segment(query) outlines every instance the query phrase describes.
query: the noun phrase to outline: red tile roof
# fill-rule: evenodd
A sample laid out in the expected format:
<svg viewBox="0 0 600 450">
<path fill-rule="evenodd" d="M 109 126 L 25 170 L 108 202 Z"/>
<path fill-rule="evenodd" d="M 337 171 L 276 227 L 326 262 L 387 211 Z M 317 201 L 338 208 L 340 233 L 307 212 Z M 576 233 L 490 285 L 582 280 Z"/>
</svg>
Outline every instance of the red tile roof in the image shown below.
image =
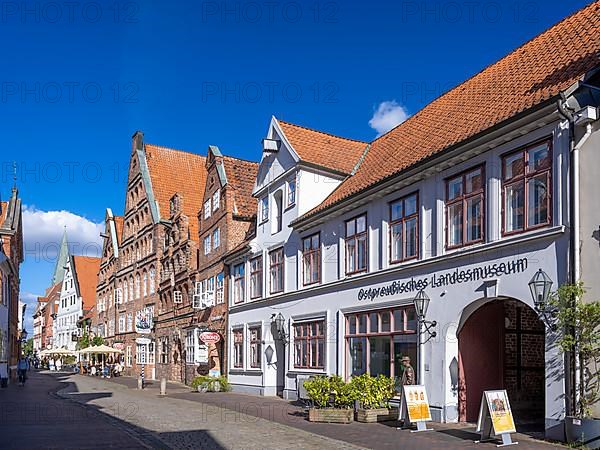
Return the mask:
<svg viewBox="0 0 600 450">
<path fill-rule="evenodd" d="M 340 172 L 344 174 L 350 174 L 365 151 L 368 143 L 339 137 L 334 135 L 278 120 L 278 122 L 288 140 L 302 161 Z"/>
<path fill-rule="evenodd" d="M 353 195 L 414 166 L 424 159 L 475 136 L 509 119 L 518 114 L 558 95 L 600 63 L 600 2 L 596 1 L 557 24 L 429 104 L 416 114 L 386 134 L 375 140 L 356 174 L 348 178 L 321 204 L 303 216 L 302 220 Z"/>
<path fill-rule="evenodd" d="M 234 192 L 235 209 L 234 213 L 240 216 L 251 217 L 256 214 L 257 206 L 257 202 L 252 196 L 252 192 L 258 171 L 258 163 L 230 157 L 223 157 L 223 163 L 227 178 L 228 183 L 230 187 Z"/>
<path fill-rule="evenodd" d="M 183 198 L 183 213 L 189 217 L 190 235 L 194 238 L 198 233 L 198 224 L 196 218 L 202 204 L 207 174 L 205 164 L 205 156 L 146 143 L 145 148 L 153 192 L 159 207 L 161 218 L 168 219 L 170 211 L 170 199 L 176 193 L 180 193 Z"/>
<path fill-rule="evenodd" d="M 73 256 L 74 265 L 81 296 L 83 300 L 83 310 L 88 310 L 96 303 L 96 290 L 98 274 L 100 267 L 101 258 L 82 256 Z"/>
</svg>

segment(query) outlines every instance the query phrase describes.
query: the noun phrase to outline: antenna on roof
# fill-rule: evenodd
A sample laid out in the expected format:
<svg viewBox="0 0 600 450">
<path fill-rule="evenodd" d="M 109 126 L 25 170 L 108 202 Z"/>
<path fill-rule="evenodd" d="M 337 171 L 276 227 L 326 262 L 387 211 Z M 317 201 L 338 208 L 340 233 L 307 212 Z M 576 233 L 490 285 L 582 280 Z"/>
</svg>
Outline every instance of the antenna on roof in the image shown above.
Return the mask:
<svg viewBox="0 0 600 450">
<path fill-rule="evenodd" d="M 13 187 L 12 189 L 13 193 L 17 191 L 17 166 L 16 161 L 13 161 Z"/>
</svg>

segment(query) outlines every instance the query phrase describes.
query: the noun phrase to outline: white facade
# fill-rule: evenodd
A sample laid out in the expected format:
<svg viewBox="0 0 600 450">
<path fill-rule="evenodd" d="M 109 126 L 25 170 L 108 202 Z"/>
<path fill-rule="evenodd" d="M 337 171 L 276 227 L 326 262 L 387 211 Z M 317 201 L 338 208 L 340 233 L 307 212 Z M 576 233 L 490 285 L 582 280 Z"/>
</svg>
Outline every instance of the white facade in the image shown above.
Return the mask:
<svg viewBox="0 0 600 450">
<path fill-rule="evenodd" d="M 53 348 L 64 348 L 75 351 L 76 347 L 76 341 L 71 337 L 77 334 L 78 329 L 77 324 L 79 318 L 83 316 L 83 300 L 78 294 L 76 276 L 73 269 L 72 263 L 72 259 L 68 258 L 65 268 L 62 284 L 59 302 L 56 311 L 56 317 L 53 322 Z"/>
<path fill-rule="evenodd" d="M 549 108 L 546 116 L 511 124 L 473 145 L 469 145 L 454 158 L 441 157 L 427 169 L 394 181 L 347 207 L 291 229 L 289 223 L 319 203 L 336 187 L 338 181 L 320 182 L 300 168 L 286 150 L 285 139 L 277 153 L 263 157 L 255 192 L 259 201 L 256 239 L 251 243 L 252 253 L 232 259 L 229 328 L 229 378 L 234 390 L 265 395 L 281 394 L 286 398 L 296 398 L 299 378 L 317 374 L 337 374 L 345 378 L 368 370 L 398 377 L 399 356 L 411 355 L 419 380 L 427 387 L 434 419 L 449 422 L 457 421 L 462 411 L 458 391 L 467 369 L 462 366 L 471 355 L 459 356 L 459 336 L 469 318 L 485 305 L 509 303 L 530 316 L 534 306 L 528 283 L 540 268 L 552 278 L 555 288 L 568 281 L 569 222 L 568 183 L 569 140 L 568 126 Z M 450 244 L 448 187 L 454 178 L 478 167 L 482 167 L 481 239 L 455 248 Z M 541 341 L 543 416 L 547 433 L 565 416 L 564 366 L 552 332 L 547 329 L 540 332 L 528 331 L 524 338 Z M 546 165 L 547 186 L 532 180 L 528 192 L 530 204 L 548 204 L 535 210 L 522 208 L 520 217 L 513 204 L 503 200 L 511 183 L 503 181 L 512 154 L 522 154 L 534 164 Z M 417 194 L 416 257 L 393 263 L 390 224 L 392 203 Z M 359 222 L 347 222 L 359 216 L 366 225 L 366 269 L 348 270 L 347 264 L 356 264 L 356 257 L 348 261 L 346 235 Z M 297 177 L 296 206 L 285 211 L 281 233 L 273 227 L 273 196 L 295 172 Z M 435 320 L 437 337 L 421 344 L 412 300 L 421 289 L 431 298 L 426 320 Z M 303 278 L 303 239 L 317 235 L 319 268 L 316 282 L 305 285 Z M 270 293 L 270 251 L 284 247 L 284 291 L 274 294 Z M 261 296 L 252 297 L 252 257 L 263 254 Z M 513 233 L 506 232 L 513 223 L 508 220 L 540 221 L 539 225 Z M 274 320 L 279 313 L 285 318 L 285 340 L 277 335 Z M 269 221 L 263 221 L 260 198 L 269 193 Z M 544 160 L 536 160 L 537 143 L 548 149 Z M 514 318 L 505 317 L 506 335 L 513 333 Z M 519 350 L 517 371 L 521 370 L 527 352 Z M 498 360 L 510 360 L 514 354 L 497 354 Z M 504 378 L 513 367 L 504 362 Z M 311 346 L 308 359 L 299 354 Z M 402 320 L 402 330 L 395 333 L 395 325 Z M 365 333 L 358 332 L 364 321 Z M 244 274 L 243 288 L 238 279 Z M 521 327 L 515 333 L 521 340 Z M 480 345 L 472 339 L 468 345 Z M 370 334 L 372 322 L 376 331 Z"/>
</svg>

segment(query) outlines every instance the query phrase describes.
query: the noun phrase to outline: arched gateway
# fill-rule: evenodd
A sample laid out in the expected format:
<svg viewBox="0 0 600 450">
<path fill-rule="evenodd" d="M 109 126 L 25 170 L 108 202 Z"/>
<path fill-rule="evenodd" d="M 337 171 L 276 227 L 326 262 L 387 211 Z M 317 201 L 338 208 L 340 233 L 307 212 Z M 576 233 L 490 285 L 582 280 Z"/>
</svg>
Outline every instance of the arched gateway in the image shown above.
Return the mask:
<svg viewBox="0 0 600 450">
<path fill-rule="evenodd" d="M 545 395 L 545 327 L 534 311 L 527 305 L 516 299 L 497 299 L 480 301 L 464 311 L 458 334 L 459 366 L 459 417 L 461 421 L 473 422 L 477 420 L 483 390 L 506 389 L 511 403 L 515 419 L 521 430 L 544 429 Z"/>
</svg>

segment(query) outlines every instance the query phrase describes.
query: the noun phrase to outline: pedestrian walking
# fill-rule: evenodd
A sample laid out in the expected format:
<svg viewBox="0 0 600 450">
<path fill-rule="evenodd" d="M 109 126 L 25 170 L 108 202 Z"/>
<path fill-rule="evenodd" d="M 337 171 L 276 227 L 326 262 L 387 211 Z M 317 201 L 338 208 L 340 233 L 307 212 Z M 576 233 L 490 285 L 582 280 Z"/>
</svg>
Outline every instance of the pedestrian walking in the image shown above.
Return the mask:
<svg viewBox="0 0 600 450">
<path fill-rule="evenodd" d="M 400 360 L 403 366 L 402 383 L 401 381 L 402 386 L 409 385 L 415 385 L 415 375 L 413 367 L 411 365 L 411 360 L 409 356 L 405 356 Z"/>
<path fill-rule="evenodd" d="M 26 357 L 21 357 L 18 362 L 17 366 L 18 376 L 19 382 L 21 386 L 24 386 L 27 376 L 27 372 L 29 369 L 29 363 Z"/>
</svg>

